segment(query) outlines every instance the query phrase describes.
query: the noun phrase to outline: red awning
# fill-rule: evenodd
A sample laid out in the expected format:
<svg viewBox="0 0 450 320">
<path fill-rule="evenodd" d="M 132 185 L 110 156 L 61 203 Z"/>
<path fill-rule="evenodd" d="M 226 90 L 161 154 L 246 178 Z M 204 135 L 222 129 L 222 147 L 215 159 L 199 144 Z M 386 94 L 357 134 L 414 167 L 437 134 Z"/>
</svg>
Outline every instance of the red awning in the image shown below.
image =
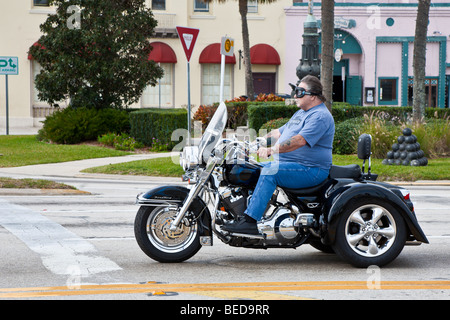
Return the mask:
<svg viewBox="0 0 450 320">
<path fill-rule="evenodd" d="M 209 44 L 206 48 L 204 48 L 200 55 L 199 59 L 199 63 L 206 63 L 219 64 L 221 63 L 220 44 L 220 43 Z M 234 56 L 226 56 L 225 61 L 226 64 L 236 64 L 236 58 L 234 54 L 232 55 Z"/>
<path fill-rule="evenodd" d="M 152 60 L 156 62 L 165 63 L 177 63 L 177 58 L 175 53 L 172 48 L 168 45 L 164 43 L 160 42 L 153 42 L 149 44 L 153 47 L 153 49 L 149 55 L 149 60 Z"/>
<path fill-rule="evenodd" d="M 252 64 L 277 65 L 281 64 L 280 58 L 278 53 L 272 46 L 265 44 L 258 44 L 253 46 L 252 46 L 250 50 L 250 59 Z"/>
</svg>

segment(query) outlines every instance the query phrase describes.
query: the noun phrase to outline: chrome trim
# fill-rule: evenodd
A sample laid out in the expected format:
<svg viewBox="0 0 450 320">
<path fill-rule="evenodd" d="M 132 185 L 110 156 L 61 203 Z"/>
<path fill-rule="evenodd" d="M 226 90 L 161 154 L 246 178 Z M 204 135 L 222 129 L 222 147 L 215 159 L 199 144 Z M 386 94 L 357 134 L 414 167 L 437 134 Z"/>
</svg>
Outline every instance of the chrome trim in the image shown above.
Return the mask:
<svg viewBox="0 0 450 320">
<path fill-rule="evenodd" d="M 234 233 L 230 233 L 231 236 L 241 237 L 248 238 L 264 240 L 265 238 L 265 236 L 263 235 L 254 235 L 248 234 Z"/>
</svg>

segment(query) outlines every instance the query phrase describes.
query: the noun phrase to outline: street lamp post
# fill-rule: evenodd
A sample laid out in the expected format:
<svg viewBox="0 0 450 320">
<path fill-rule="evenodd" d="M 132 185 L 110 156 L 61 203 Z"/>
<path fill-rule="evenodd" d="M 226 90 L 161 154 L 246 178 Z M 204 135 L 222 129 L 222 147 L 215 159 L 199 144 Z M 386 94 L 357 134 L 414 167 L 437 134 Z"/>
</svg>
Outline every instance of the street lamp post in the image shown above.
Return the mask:
<svg viewBox="0 0 450 320">
<path fill-rule="evenodd" d="M 296 69 L 296 74 L 299 79 L 298 84 L 304 76 L 309 75 L 313 75 L 319 77 L 320 73 L 319 45 L 318 24 L 313 12 L 314 2 L 310 0 L 308 2 L 308 14 L 306 19 L 304 23 L 304 28 L 302 50 L 302 58 L 300 59 L 300 63 Z"/>
</svg>

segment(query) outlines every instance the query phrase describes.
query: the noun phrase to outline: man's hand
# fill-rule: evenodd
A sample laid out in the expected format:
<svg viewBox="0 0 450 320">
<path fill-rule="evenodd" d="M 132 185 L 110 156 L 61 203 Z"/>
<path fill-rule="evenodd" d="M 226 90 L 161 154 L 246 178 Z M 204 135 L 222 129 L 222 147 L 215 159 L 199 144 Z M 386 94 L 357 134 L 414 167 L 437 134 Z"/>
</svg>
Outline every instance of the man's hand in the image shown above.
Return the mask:
<svg viewBox="0 0 450 320">
<path fill-rule="evenodd" d="M 273 150 L 271 148 L 261 147 L 260 147 L 257 152 L 258 156 L 262 158 L 268 158 L 273 154 Z"/>
</svg>

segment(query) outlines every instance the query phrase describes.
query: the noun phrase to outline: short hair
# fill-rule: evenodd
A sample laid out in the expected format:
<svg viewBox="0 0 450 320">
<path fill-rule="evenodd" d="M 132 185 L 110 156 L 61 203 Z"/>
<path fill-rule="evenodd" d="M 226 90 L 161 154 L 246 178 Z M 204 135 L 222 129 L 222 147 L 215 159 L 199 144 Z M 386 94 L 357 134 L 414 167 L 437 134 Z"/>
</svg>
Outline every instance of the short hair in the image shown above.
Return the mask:
<svg viewBox="0 0 450 320">
<path fill-rule="evenodd" d="M 311 75 L 307 75 L 301 79 L 300 83 L 305 83 L 308 87 L 308 91 L 319 98 L 322 102 L 326 102 L 326 98 L 323 94 L 323 88 L 322 84 L 319 79 L 315 76 Z"/>
</svg>

